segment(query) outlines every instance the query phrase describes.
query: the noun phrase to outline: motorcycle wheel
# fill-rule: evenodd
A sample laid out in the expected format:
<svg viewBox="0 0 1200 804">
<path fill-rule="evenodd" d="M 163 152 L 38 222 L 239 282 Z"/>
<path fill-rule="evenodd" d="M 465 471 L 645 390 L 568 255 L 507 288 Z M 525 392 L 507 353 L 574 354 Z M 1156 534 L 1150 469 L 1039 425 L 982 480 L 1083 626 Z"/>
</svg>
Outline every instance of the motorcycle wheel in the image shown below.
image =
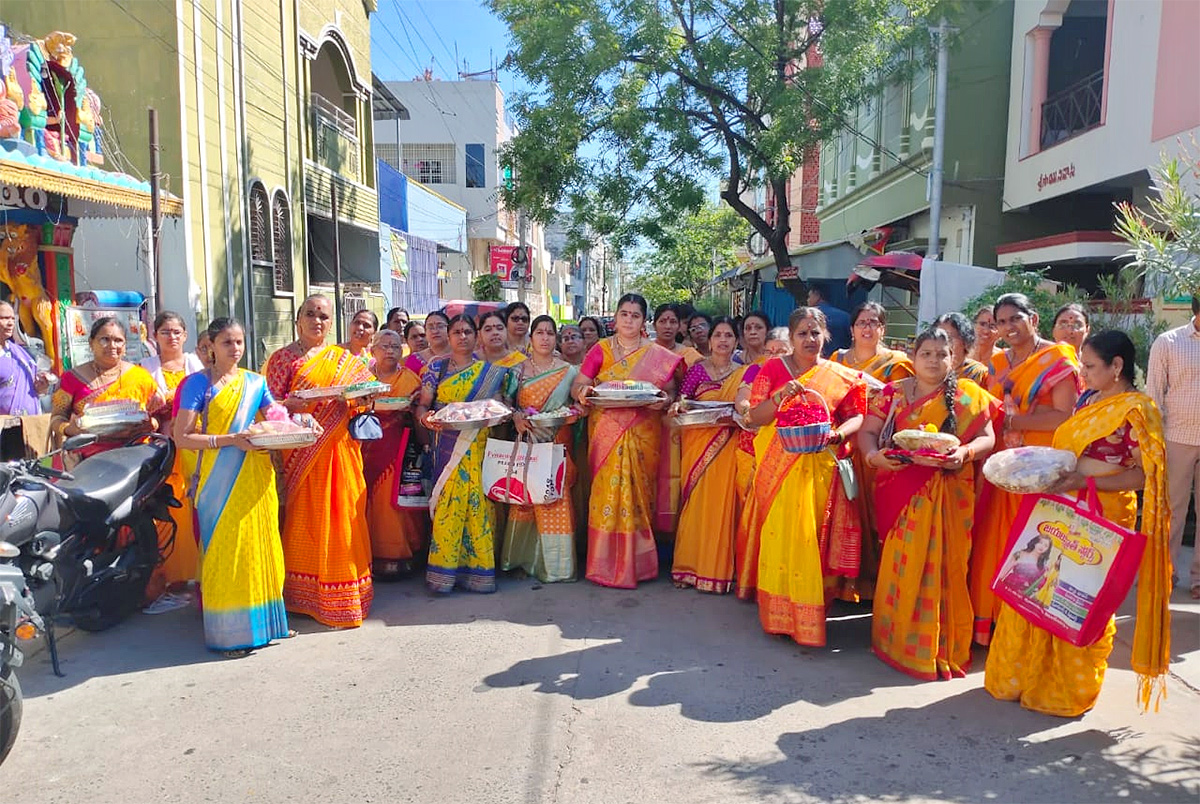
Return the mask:
<svg viewBox="0 0 1200 804">
<path fill-rule="evenodd" d="M 106 630 L 114 626 L 141 607 L 149 580 L 158 560 L 158 533 L 151 519 L 138 519 L 123 527 L 119 539 L 127 544 L 131 542 L 135 557 L 127 573 L 127 580 L 121 584 L 114 583 L 110 585 L 96 607 L 72 613 L 72 620 L 77 627 L 84 631 L 95 632 Z"/>
<path fill-rule="evenodd" d="M 0 763 L 3 763 L 15 743 L 20 726 L 23 710 L 23 698 L 21 688 L 13 667 L 6 667 L 0 675 Z"/>
</svg>

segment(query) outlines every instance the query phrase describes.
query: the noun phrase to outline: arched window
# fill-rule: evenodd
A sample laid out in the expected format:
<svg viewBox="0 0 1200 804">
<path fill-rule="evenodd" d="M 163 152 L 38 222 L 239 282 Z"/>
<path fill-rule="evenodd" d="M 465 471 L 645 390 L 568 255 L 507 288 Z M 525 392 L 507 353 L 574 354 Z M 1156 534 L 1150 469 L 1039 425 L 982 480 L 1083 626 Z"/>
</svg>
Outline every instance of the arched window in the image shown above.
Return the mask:
<svg viewBox="0 0 1200 804">
<path fill-rule="evenodd" d="M 250 187 L 249 198 L 249 218 L 250 252 L 251 264 L 269 266 L 273 264 L 272 255 L 272 243 L 269 225 L 271 215 L 268 195 L 262 184 L 255 181 Z"/>
<path fill-rule="evenodd" d="M 274 293 L 281 295 L 290 295 L 294 292 L 292 254 L 292 240 L 290 208 L 285 193 L 281 190 L 275 190 L 272 207 L 272 237 L 275 258 L 273 274 Z"/>
</svg>

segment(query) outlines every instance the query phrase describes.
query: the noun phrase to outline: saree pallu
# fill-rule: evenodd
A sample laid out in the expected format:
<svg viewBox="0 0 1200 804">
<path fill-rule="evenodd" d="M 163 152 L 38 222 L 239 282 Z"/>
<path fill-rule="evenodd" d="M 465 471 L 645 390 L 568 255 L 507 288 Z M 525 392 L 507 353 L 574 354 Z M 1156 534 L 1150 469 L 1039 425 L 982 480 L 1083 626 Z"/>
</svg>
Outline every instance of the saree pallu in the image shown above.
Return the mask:
<svg viewBox="0 0 1200 804">
<path fill-rule="evenodd" d="M 846 367 L 867 374 L 884 383 L 892 382 L 913 376 L 914 372 L 913 363 L 903 351 L 886 349 L 861 362 L 854 359 L 852 347 L 835 351 L 828 359 Z"/>
<path fill-rule="evenodd" d="M 757 536 L 751 541 L 750 525 L 754 516 L 748 512 L 753 498 L 752 492 L 757 461 L 755 444 L 757 435 L 761 430 L 752 431 L 739 428 L 735 436 L 736 445 L 735 462 L 736 467 L 735 488 L 737 507 L 735 523 L 734 593 L 741 600 L 754 600 L 757 574 L 758 550 Z M 752 387 L 753 380 L 768 358 L 764 356 L 746 366 L 742 379 L 743 387 Z"/>
<path fill-rule="evenodd" d="M 348 434 L 349 407 L 340 397 L 317 402 L 312 413 L 324 430 L 311 447 L 283 452 L 284 514 L 282 541 L 286 567 L 284 597 L 289 611 L 307 614 L 323 624 L 336 627 L 357 627 L 368 615 L 373 597 L 370 542 L 366 521 L 366 491 L 360 447 Z M 307 361 L 301 348 L 294 344 L 274 353 L 267 365 L 268 382 L 279 397 L 304 389 L 344 385 L 373 380 L 363 361 L 338 345 L 327 346 Z"/>
<path fill-rule="evenodd" d="M 977 361 L 967 358 L 958 373 L 959 379 L 968 379 L 977 384 L 982 388 L 986 388 L 989 380 L 989 367 Z"/>
<path fill-rule="evenodd" d="M 432 529 L 425 583 L 433 592 L 450 593 L 456 586 L 473 592 L 492 593 L 496 589 L 495 569 L 496 550 L 495 529 L 495 506 L 485 495 L 482 483 L 482 464 L 490 429 L 483 428 L 468 430 L 442 430 L 434 435 L 434 475 L 437 481 L 431 495 Z M 434 406 L 438 409 L 452 402 L 463 402 L 493 398 L 501 392 L 509 370 L 477 360 L 457 373 L 442 375 L 449 357 L 432 360 L 422 379 L 424 385 L 435 387 Z"/>
<path fill-rule="evenodd" d="M 876 499 L 879 525 L 885 536 L 872 620 L 872 650 L 882 661 L 900 671 L 923 680 L 964 676 L 971 659 L 972 620 L 967 571 L 975 509 L 975 466 L 969 463 L 958 472 L 913 465 L 897 471 L 876 474 Z M 959 380 L 954 403 L 957 423 L 956 435 L 967 444 L 984 430 L 998 402 L 971 381 Z M 896 409 L 895 430 L 920 428 L 924 424 L 941 425 L 948 413 L 942 390 Z M 890 384 L 872 404 L 868 415 L 883 423 L 900 389 Z"/>
<path fill-rule="evenodd" d="M 684 473 L 681 491 L 681 509 L 671 578 L 676 585 L 691 586 L 702 592 L 725 594 L 732 590 L 734 583 L 734 551 L 739 507 L 735 487 L 737 476 L 737 443 L 735 429 L 730 427 L 672 428 L 681 435 Z M 745 368 L 740 368 L 720 382 L 707 380 L 699 384 L 695 393 L 689 393 L 689 397 L 697 400 L 732 403 L 741 384 Z"/>
<path fill-rule="evenodd" d="M 571 454 L 572 440 L 571 425 L 563 425 L 553 436 L 553 442 L 564 446 L 566 454 L 566 471 L 564 493 L 560 499 L 547 505 L 527 506 L 509 505 L 500 567 L 505 571 L 520 568 L 544 583 L 574 580 L 576 576 L 575 535 L 574 512 L 570 493 L 575 483 L 575 469 Z M 517 406 L 521 409 L 533 408 L 543 412 L 565 407 L 570 401 L 570 388 L 579 371 L 575 366 L 564 366 L 521 381 L 516 393 Z"/>
<path fill-rule="evenodd" d="M 834 457 L 826 450 L 807 455 L 785 452 L 777 437 L 766 443 L 754 480 L 752 530 L 757 532 L 759 547 L 757 598 L 761 625 L 767 633 L 786 634 L 801 645 L 821 646 L 825 645 L 825 614 L 841 579 L 858 571 L 852 560 L 855 548 L 862 538 L 862 525 L 836 477 Z M 834 425 L 865 412 L 867 388 L 859 372 L 823 360 L 799 378 L 805 386 L 822 394 L 834 414 Z M 766 364 L 756 377 L 750 402 L 755 406 L 792 378 L 781 361 L 774 360 Z M 784 412 L 798 401 L 790 398 L 779 409 Z"/>
<path fill-rule="evenodd" d="M 654 522 L 654 529 L 666 545 L 672 543 L 679 523 L 682 464 L 681 453 L 682 447 L 680 430 L 670 427 L 669 418 L 664 413 L 661 424 L 660 443 L 664 448 L 658 464 Z M 703 355 L 693 347 L 677 344 L 672 352 L 681 358 L 676 368 L 677 388 L 685 371 L 704 359 Z"/>
<path fill-rule="evenodd" d="M 1093 442 L 1109 437 L 1126 421 L 1135 435 L 1146 478 L 1143 492 L 1141 530 L 1148 538 L 1140 567 L 1137 585 L 1137 606 L 1131 665 L 1138 677 L 1138 704 L 1143 711 L 1153 704 L 1157 710 L 1165 690 L 1165 678 L 1170 657 L 1170 615 L 1168 604 L 1171 589 L 1169 548 L 1170 518 L 1161 417 L 1150 398 L 1130 391 L 1079 408 L 1057 432 L 1052 446 L 1081 455 Z M 1074 717 L 1092 709 L 1099 695 L 1115 636 L 1115 618 L 1109 622 L 1102 637 L 1091 646 L 1077 647 L 1030 623 L 1006 605 L 1002 606 L 985 669 L 985 689 L 999 700 L 1019 700 L 1023 707 L 1046 714 Z M 1104 517 L 1131 530 L 1138 525 L 1136 492 L 1099 492 Z"/>
<path fill-rule="evenodd" d="M 969 582 L 974 619 L 974 641 L 985 646 L 990 643 L 992 627 L 999 612 L 1000 603 L 991 590 L 991 585 L 1022 498 L 998 488 L 980 478 L 969 568 Z M 1072 382 L 1078 391 L 1080 385 L 1078 365 L 1075 361 L 1073 348 L 1068 345 L 1050 344 L 1012 368 L 1007 351 L 998 352 L 993 358 L 987 388 L 994 398 L 1003 402 L 1006 395 L 1011 395 L 1019 414 L 1030 413 L 1037 405 L 1050 405 L 1054 388 L 1061 382 Z M 1055 435 L 1051 432 L 1024 431 L 1024 443 L 1036 446 L 1050 446 Z M 997 452 L 1005 448 L 1002 433 L 1003 409 L 997 409 L 994 418 L 996 432 Z"/>
<path fill-rule="evenodd" d="M 274 467 L 268 454 L 229 447 L 199 452 L 198 481 L 194 499 L 202 552 L 200 577 L 203 594 L 203 618 L 206 644 L 212 650 L 233 650 L 259 647 L 288 636 L 288 620 L 284 601 L 285 563 L 280 538 Z M 240 433 L 254 421 L 255 415 L 270 399 L 263 376 L 240 370 L 236 379 L 220 389 L 209 402 L 206 434 Z M 207 391 L 207 377 L 195 381 Z"/>
<path fill-rule="evenodd" d="M 660 412 L 643 408 L 615 408 L 594 411 L 589 418 L 589 459 L 592 476 L 592 487 L 589 502 L 589 532 L 586 578 L 600 585 L 621 588 L 635 588 L 639 581 L 655 579 L 658 573 L 657 551 L 652 529 L 662 428 Z M 681 357 L 655 344 L 647 344 L 619 361 L 613 355 L 611 338 L 597 344 L 600 365 L 594 377 L 596 382 L 631 380 L 648 381 L 661 388 L 671 382 Z M 584 371 L 589 369 L 585 358 Z"/>
<path fill-rule="evenodd" d="M 427 509 L 400 508 L 397 503 L 405 453 L 412 435 L 411 427 L 406 426 L 410 414 L 402 411 L 376 411 L 384 433 L 380 440 L 361 442 L 365 482 L 367 489 L 367 524 L 371 542 L 372 562 L 377 575 L 382 562 L 394 562 L 411 566 L 414 556 L 424 548 L 431 527 Z M 403 367 L 389 385 L 388 397 L 414 397 L 420 389 L 420 377 L 409 370 Z"/>
</svg>

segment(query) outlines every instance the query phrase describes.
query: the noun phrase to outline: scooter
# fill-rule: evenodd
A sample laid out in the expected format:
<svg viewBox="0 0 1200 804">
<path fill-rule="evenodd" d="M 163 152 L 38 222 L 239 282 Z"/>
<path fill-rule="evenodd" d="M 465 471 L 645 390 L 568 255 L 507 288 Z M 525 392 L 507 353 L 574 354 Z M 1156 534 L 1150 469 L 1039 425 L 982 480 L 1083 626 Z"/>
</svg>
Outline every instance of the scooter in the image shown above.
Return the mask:
<svg viewBox="0 0 1200 804">
<path fill-rule="evenodd" d="M 24 575 L 16 564 L 0 563 L 0 764 L 4 761 L 14 745 L 21 723 L 23 708 L 22 692 L 15 670 L 23 664 L 24 655 L 17 642 L 32 640 L 45 630 L 44 622 L 35 609 L 33 597 L 28 588 Z M 8 561 L 19 556 L 19 549 L 9 544 L 0 542 L 0 562 Z"/>
<path fill-rule="evenodd" d="M 174 543 L 174 525 L 168 508 L 181 506 L 166 481 L 176 460 L 174 442 L 159 434 L 147 434 L 126 444 L 82 460 L 70 473 L 45 466 L 38 460 L 19 460 L 0 465 L 0 542 L 19 549 L 13 561 L 22 571 L 44 622 L 54 674 L 61 676 L 55 633 L 56 618 L 65 613 L 81 630 L 100 631 L 112 627 L 141 606 L 151 574 Z M 95 436 L 81 435 L 66 439 L 61 451 L 75 452 L 96 442 Z M 167 523 L 172 530 L 161 550 L 156 522 Z"/>
</svg>

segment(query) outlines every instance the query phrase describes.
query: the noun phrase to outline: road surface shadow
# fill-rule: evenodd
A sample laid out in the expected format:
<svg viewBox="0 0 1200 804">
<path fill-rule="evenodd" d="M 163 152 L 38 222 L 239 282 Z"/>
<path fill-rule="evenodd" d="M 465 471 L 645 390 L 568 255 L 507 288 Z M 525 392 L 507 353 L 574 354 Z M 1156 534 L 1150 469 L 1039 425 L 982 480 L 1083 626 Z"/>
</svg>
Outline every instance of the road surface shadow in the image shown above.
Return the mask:
<svg viewBox="0 0 1200 804">
<path fill-rule="evenodd" d="M 712 778 L 737 781 L 765 798 L 776 798 L 790 791 L 828 802 L 894 801 L 913 799 L 973 802 L 988 800 L 1039 803 L 1123 801 L 1154 802 L 1195 801 L 1200 792 L 1194 769 L 1200 765 L 1200 746 L 1195 737 L 1177 736 L 1169 742 L 1181 746 L 1172 752 L 1164 746 L 1134 747 L 1139 734 L 1133 728 L 1110 733 L 1089 728 L 1060 736 L 1046 736 L 1046 730 L 1071 721 L 1052 720 L 1014 705 L 993 701 L 984 690 L 975 689 L 916 708 L 894 708 L 877 717 L 854 717 L 811 730 L 781 734 L 776 745 L 785 758 L 764 762 L 732 757 L 696 765 Z M 904 747 L 881 753 L 880 746 Z"/>
</svg>

